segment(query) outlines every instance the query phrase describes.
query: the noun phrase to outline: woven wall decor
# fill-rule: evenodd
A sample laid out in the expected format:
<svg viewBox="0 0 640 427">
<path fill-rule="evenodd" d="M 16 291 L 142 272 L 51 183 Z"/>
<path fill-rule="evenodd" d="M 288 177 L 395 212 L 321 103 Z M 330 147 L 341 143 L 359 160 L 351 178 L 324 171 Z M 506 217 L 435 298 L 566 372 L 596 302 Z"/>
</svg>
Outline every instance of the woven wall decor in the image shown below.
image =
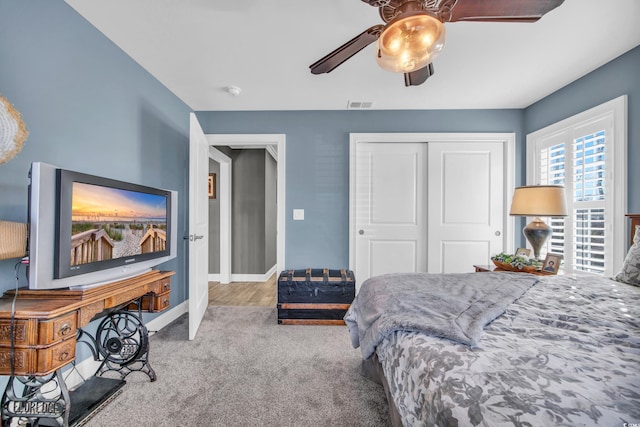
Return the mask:
<svg viewBox="0 0 640 427">
<path fill-rule="evenodd" d="M 0 164 L 6 163 L 14 157 L 22 148 L 24 142 L 27 138 L 28 132 L 19 112 L 15 109 L 7 99 L 0 95 Z"/>
<path fill-rule="evenodd" d="M 27 229 L 27 224 L 0 220 L 0 260 L 22 257 L 26 255 Z"/>
</svg>

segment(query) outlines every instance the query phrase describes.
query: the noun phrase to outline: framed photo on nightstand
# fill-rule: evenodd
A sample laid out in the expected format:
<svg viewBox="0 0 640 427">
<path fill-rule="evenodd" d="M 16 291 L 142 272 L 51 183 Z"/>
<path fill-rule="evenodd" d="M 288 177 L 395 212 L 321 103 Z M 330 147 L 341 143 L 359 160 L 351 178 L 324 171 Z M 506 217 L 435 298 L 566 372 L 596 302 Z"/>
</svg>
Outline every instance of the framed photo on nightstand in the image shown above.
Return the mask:
<svg viewBox="0 0 640 427">
<path fill-rule="evenodd" d="M 553 274 L 557 274 L 562 260 L 564 255 L 558 254 L 548 253 L 545 258 L 543 265 L 542 271 Z"/>
</svg>

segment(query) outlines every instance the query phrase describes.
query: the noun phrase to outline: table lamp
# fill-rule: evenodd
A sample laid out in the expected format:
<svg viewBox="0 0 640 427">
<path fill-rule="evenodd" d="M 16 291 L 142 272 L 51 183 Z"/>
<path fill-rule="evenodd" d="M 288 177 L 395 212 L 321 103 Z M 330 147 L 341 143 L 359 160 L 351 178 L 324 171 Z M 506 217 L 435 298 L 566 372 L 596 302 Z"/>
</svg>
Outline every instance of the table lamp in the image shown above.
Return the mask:
<svg viewBox="0 0 640 427">
<path fill-rule="evenodd" d="M 510 216 L 531 216 L 536 218 L 523 228 L 523 234 L 532 246 L 535 260 L 540 259 L 540 251 L 546 240 L 552 233 L 552 228 L 543 222 L 540 217 L 558 217 L 567 216 L 567 211 L 565 197 L 564 187 L 556 185 L 536 185 L 532 186 L 527 186 L 517 187 L 514 192 L 510 212 Z"/>
<path fill-rule="evenodd" d="M 27 237 L 27 224 L 0 220 L 0 260 L 15 258 L 21 258 L 26 255 Z"/>
</svg>

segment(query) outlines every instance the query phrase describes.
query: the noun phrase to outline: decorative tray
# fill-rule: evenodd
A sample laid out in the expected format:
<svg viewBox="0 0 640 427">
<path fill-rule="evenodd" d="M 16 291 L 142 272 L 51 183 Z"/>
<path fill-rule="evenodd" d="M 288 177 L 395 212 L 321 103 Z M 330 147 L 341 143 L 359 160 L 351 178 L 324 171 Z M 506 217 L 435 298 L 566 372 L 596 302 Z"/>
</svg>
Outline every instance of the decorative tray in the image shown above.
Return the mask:
<svg viewBox="0 0 640 427">
<path fill-rule="evenodd" d="M 536 266 L 527 265 L 523 265 L 519 268 L 508 263 L 496 260 L 492 260 L 495 265 L 499 268 L 504 270 L 518 272 L 524 272 L 531 273 L 536 271 L 537 270 Z"/>
</svg>

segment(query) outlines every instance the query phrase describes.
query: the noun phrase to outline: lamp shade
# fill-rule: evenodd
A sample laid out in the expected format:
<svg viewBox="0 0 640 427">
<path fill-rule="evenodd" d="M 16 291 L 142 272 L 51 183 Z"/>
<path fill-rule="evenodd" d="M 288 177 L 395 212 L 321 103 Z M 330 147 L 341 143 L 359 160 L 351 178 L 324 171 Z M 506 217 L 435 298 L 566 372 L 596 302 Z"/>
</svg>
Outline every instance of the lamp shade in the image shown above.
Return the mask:
<svg viewBox="0 0 640 427">
<path fill-rule="evenodd" d="M 376 60 L 383 69 L 393 72 L 409 73 L 425 67 L 443 50 L 445 42 L 445 26 L 439 19 L 425 11 L 403 13 L 397 18 L 389 22 L 380 35 L 377 42 L 378 46 Z"/>
<path fill-rule="evenodd" d="M 527 186 L 517 187 L 514 192 L 510 211 L 510 215 L 515 216 L 555 217 L 568 216 L 567 212 L 564 187 L 555 185 L 537 185 L 533 186 Z"/>
<path fill-rule="evenodd" d="M 20 258 L 26 255 L 27 235 L 27 224 L 7 221 L 0 221 L 0 260 L 15 258 Z"/>
</svg>

